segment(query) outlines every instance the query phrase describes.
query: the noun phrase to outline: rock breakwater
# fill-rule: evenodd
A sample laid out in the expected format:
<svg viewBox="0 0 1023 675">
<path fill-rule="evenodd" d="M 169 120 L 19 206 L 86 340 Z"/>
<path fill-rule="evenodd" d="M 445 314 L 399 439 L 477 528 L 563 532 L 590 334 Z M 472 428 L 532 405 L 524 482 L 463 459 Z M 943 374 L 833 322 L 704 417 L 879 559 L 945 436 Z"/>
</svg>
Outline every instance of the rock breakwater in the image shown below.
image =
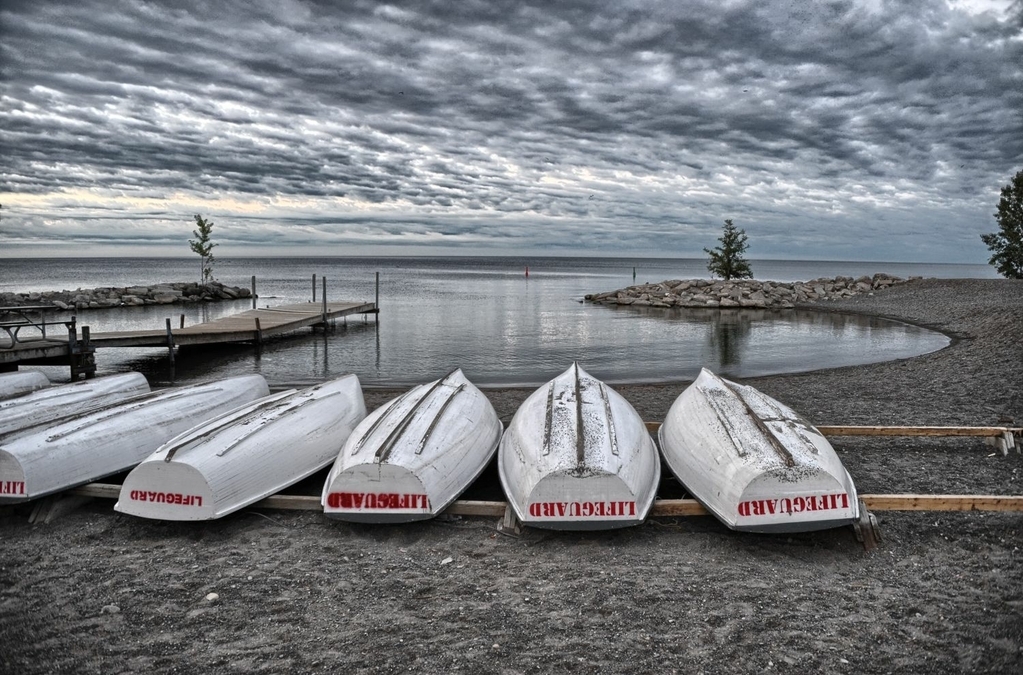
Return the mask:
<svg viewBox="0 0 1023 675">
<path fill-rule="evenodd" d="M 835 300 L 862 294 L 872 294 L 877 291 L 918 278 L 905 279 L 881 273 L 872 276 L 821 278 L 804 282 L 785 282 L 742 280 L 729 281 L 701 279 L 673 280 L 637 285 L 617 290 L 584 296 L 587 301 L 606 304 L 660 307 L 703 308 L 758 308 L 781 309 L 792 308 L 801 303 L 823 300 Z"/>
<path fill-rule="evenodd" d="M 252 292 L 246 288 L 226 286 L 218 282 L 211 282 L 206 286 L 196 283 L 177 282 L 145 286 L 113 287 L 25 293 L 0 293 L 0 306 L 33 306 L 52 305 L 62 310 L 81 310 L 117 307 L 210 302 L 250 298 Z"/>
</svg>

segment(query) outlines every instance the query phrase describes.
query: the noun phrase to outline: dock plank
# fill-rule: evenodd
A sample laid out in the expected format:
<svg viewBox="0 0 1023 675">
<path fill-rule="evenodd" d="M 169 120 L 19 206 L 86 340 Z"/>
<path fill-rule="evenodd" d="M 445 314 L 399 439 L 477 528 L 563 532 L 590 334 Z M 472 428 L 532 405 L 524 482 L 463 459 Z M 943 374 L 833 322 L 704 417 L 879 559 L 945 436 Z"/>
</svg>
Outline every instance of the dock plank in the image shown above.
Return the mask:
<svg viewBox="0 0 1023 675">
<path fill-rule="evenodd" d="M 375 313 L 377 309 L 374 302 L 327 302 L 325 313 L 323 303 L 304 303 L 248 310 L 212 321 L 171 330 L 175 345 L 183 346 L 235 342 L 254 341 L 258 339 L 256 324 L 258 318 L 260 331 L 264 339 L 322 323 L 325 315 L 328 321 L 355 314 Z M 98 348 L 119 347 L 163 347 L 167 345 L 167 332 L 164 328 L 155 330 L 121 331 L 94 333 L 91 338 L 93 345 Z"/>
</svg>

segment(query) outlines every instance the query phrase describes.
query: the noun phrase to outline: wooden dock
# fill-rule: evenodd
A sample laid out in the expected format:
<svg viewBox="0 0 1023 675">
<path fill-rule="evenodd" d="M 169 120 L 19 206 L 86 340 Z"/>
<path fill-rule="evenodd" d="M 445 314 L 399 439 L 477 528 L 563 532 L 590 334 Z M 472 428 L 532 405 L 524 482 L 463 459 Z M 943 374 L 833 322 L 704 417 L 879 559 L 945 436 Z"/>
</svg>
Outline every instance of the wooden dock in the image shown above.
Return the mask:
<svg viewBox="0 0 1023 675">
<path fill-rule="evenodd" d="M 82 328 L 83 338 L 87 351 L 103 348 L 160 347 L 168 349 L 173 364 L 174 348 L 183 346 L 240 343 L 262 344 L 264 340 L 309 327 L 326 326 L 338 319 L 357 314 L 379 314 L 376 302 L 308 302 L 249 310 L 212 321 L 185 327 L 174 327 L 170 318 L 163 329 L 110 332 L 89 334 L 87 326 Z M 77 374 L 72 353 L 82 348 L 76 334 L 69 339 L 40 338 L 18 340 L 8 348 L 0 349 L 0 371 L 15 369 L 20 365 L 39 365 L 72 364 L 72 380 Z"/>
<path fill-rule="evenodd" d="M 376 314 L 378 310 L 374 302 L 331 302 L 325 303 L 302 303 L 248 310 L 212 321 L 185 327 L 172 327 L 169 318 L 167 328 L 154 330 L 92 333 L 91 344 L 97 348 L 122 347 L 159 347 L 205 345 L 221 343 L 253 342 L 257 344 L 268 338 L 295 331 L 302 328 L 317 326 L 354 314 Z"/>
</svg>

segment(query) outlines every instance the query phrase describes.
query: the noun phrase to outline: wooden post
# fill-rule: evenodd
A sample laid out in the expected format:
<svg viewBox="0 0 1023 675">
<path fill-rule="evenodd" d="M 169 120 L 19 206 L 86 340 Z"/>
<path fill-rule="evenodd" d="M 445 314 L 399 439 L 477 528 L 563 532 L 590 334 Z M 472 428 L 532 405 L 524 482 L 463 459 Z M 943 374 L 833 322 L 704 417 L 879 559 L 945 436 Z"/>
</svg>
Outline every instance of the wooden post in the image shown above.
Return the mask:
<svg viewBox="0 0 1023 675">
<path fill-rule="evenodd" d="M 327 280 L 326 276 L 322 276 L 322 311 L 323 327 L 325 331 L 327 327 Z"/>
<path fill-rule="evenodd" d="M 257 305 L 256 280 L 256 276 L 252 274 L 251 281 L 252 309 L 256 309 Z"/>
<path fill-rule="evenodd" d="M 78 366 L 77 357 L 78 347 L 77 330 L 75 322 L 73 317 L 71 324 L 68 328 L 69 358 L 70 378 L 73 383 L 78 380 Z"/>
<path fill-rule="evenodd" d="M 256 337 L 256 342 L 258 347 L 262 347 L 263 339 L 259 316 L 255 317 Z"/>
<path fill-rule="evenodd" d="M 379 313 L 380 309 L 379 300 L 379 285 L 380 275 L 378 271 L 375 274 L 375 311 L 376 309 L 375 318 L 375 323 L 379 324 Z"/>
<path fill-rule="evenodd" d="M 180 314 L 179 328 L 182 329 L 185 327 L 185 314 Z"/>
<path fill-rule="evenodd" d="M 316 282 L 317 276 L 314 272 L 312 275 L 312 302 L 315 303 L 316 301 Z"/>
<path fill-rule="evenodd" d="M 84 374 L 86 379 L 92 379 L 95 375 L 96 368 L 95 361 L 95 348 L 91 345 L 90 330 L 90 326 L 82 326 L 82 339 L 80 347 L 79 365 L 80 371 Z"/>
<path fill-rule="evenodd" d="M 171 320 L 168 316 L 166 320 L 166 325 L 167 345 L 169 353 L 169 361 L 172 368 L 174 367 L 175 358 L 174 353 L 174 342 L 171 325 Z"/>
</svg>

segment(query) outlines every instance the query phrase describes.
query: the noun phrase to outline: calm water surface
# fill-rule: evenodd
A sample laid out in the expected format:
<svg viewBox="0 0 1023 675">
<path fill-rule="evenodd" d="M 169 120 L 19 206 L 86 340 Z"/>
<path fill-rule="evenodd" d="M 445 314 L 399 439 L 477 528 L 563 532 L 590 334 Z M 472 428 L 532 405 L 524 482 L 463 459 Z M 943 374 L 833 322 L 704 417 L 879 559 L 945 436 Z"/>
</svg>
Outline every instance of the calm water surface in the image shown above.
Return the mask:
<svg viewBox="0 0 1023 675">
<path fill-rule="evenodd" d="M 459 366 L 478 385 L 540 385 L 576 361 L 593 374 L 611 383 L 690 380 L 702 366 L 735 378 L 899 359 L 936 350 L 948 345 L 946 336 L 912 326 L 866 317 L 800 311 L 670 310 L 592 305 L 581 302 L 584 294 L 617 289 L 638 282 L 708 277 L 703 260 L 520 258 L 284 258 L 217 260 L 214 276 L 224 283 L 247 287 L 255 274 L 260 306 L 309 301 L 313 274 L 326 278 L 329 300 L 374 300 L 374 275 L 380 272 L 380 322 L 353 317 L 326 334 L 305 332 L 268 343 L 258 352 L 252 345 L 182 350 L 172 377 L 178 383 L 256 372 L 274 383 L 308 382 L 355 372 L 366 386 L 402 386 L 432 380 Z M 197 259 L 0 260 L 0 291 L 36 291 L 187 281 L 197 277 Z M 785 281 L 885 272 L 901 276 L 994 277 L 987 266 L 785 261 L 753 261 L 757 279 Z M 251 300 L 192 306 L 183 305 L 84 311 L 78 319 L 94 331 L 162 328 L 169 316 L 176 327 L 182 313 L 188 325 L 249 309 Z M 137 369 L 158 383 L 172 378 L 163 349 L 99 350 L 97 360 L 102 371 Z M 66 368 L 46 368 L 52 379 L 67 379 Z"/>
</svg>

